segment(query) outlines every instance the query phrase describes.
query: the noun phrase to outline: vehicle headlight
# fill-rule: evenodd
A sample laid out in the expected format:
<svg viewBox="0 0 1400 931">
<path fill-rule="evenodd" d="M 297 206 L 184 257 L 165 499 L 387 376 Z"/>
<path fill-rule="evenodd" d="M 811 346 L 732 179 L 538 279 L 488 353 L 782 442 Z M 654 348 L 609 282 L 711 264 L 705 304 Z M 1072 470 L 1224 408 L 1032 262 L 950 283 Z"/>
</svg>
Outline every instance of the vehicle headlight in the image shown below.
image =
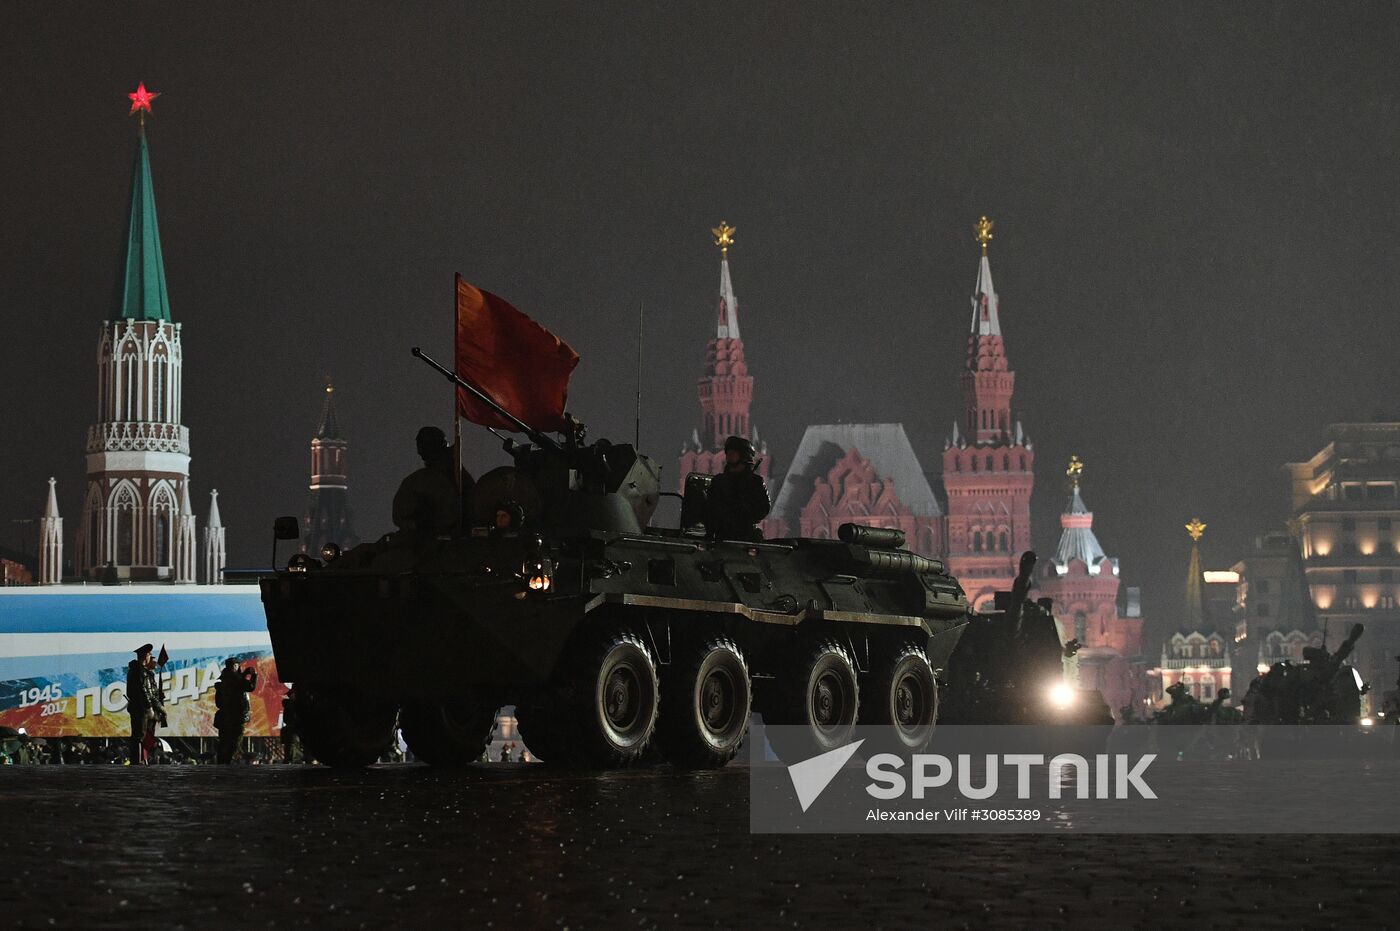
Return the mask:
<svg viewBox="0 0 1400 931">
<path fill-rule="evenodd" d="M 1370 717 L 1364 717 L 1359 722 L 1362 727 L 1370 727 L 1374 725 L 1374 719 Z"/>
<path fill-rule="evenodd" d="M 1047 696 L 1051 705 L 1058 709 L 1065 709 L 1071 707 L 1075 702 L 1075 691 L 1067 682 L 1057 682 L 1048 689 Z"/>
<path fill-rule="evenodd" d="M 287 568 L 289 572 L 296 573 L 306 573 L 313 566 L 317 565 L 314 559 L 306 554 L 302 553 L 298 553 L 291 556 L 288 562 Z"/>
<path fill-rule="evenodd" d="M 528 561 L 522 566 L 521 576 L 525 579 L 526 586 L 529 591 L 535 593 L 547 593 L 553 588 L 553 569 L 551 561 L 547 559 Z"/>
</svg>

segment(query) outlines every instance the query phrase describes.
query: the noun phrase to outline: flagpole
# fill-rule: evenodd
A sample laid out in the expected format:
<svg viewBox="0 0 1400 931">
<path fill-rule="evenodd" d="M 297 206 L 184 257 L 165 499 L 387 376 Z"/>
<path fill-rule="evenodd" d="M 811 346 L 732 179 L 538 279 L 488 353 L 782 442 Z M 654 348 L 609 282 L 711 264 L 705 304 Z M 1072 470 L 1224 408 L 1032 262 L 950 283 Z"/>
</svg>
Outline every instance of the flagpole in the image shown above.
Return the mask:
<svg viewBox="0 0 1400 931">
<path fill-rule="evenodd" d="M 454 437 L 453 441 L 454 455 L 454 463 L 453 480 L 457 491 L 459 516 L 463 511 L 463 504 L 461 428 L 459 393 L 455 386 L 452 394 Z M 454 369 L 459 365 L 457 344 L 458 334 L 458 308 L 457 299 L 454 293 L 453 327 Z"/>
</svg>

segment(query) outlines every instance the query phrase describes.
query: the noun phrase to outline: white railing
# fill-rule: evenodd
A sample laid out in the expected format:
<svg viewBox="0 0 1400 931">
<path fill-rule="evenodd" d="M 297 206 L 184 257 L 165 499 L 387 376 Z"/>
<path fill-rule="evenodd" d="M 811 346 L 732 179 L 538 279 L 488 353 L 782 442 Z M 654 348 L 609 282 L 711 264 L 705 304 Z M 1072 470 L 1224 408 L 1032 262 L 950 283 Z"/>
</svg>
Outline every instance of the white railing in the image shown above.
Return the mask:
<svg viewBox="0 0 1400 931">
<path fill-rule="evenodd" d="M 86 451 L 90 453 L 122 451 L 150 451 L 189 454 L 189 429 L 179 424 L 148 422 L 111 422 L 89 426 Z"/>
</svg>

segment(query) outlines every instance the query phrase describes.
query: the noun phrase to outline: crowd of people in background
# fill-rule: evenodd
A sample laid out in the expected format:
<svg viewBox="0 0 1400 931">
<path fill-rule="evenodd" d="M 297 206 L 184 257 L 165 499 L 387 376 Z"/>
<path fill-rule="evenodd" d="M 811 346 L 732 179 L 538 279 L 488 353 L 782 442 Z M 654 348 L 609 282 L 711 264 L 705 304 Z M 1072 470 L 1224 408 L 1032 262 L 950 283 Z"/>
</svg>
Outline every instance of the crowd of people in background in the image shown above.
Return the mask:
<svg viewBox="0 0 1400 931">
<path fill-rule="evenodd" d="M 0 765 L 88 765 L 97 764 L 130 765 L 126 738 L 37 738 L 21 734 L 12 736 L 0 736 Z M 199 741 L 179 740 L 174 742 L 166 741 L 151 750 L 148 761 L 153 765 L 204 765 L 217 763 L 217 750 L 211 745 L 207 751 L 201 748 Z M 277 739 L 255 738 L 246 741 L 234 762 L 250 765 L 266 765 L 287 762 L 283 745 Z M 299 753 L 293 762 L 301 762 Z"/>
<path fill-rule="evenodd" d="M 13 732 L 0 728 L 0 765 L 129 765 L 128 738 L 41 738 Z M 243 738 L 229 760 L 232 764 L 261 765 L 316 762 L 304 754 L 299 741 L 292 734 L 291 738 Z M 149 765 L 213 765 L 222 761 L 216 739 L 171 738 L 157 742 L 148 755 Z M 524 746 L 513 740 L 487 746 L 481 757 L 481 762 L 533 762 L 534 758 Z M 400 733 L 396 735 L 395 743 L 381 759 L 383 763 L 416 762 Z"/>
</svg>

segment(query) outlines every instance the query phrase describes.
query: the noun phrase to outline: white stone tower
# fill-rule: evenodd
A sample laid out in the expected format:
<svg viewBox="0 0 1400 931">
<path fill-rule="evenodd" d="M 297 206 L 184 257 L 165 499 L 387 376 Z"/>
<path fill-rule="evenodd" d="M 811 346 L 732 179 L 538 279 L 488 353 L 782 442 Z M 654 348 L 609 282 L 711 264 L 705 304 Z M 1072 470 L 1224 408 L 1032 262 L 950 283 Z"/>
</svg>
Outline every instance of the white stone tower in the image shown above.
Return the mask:
<svg viewBox="0 0 1400 931">
<path fill-rule="evenodd" d="M 211 490 L 209 514 L 203 534 L 203 549 L 204 583 L 210 585 L 223 584 L 223 570 L 225 566 L 225 531 L 222 524 L 217 502 L 218 490 Z"/>
<path fill-rule="evenodd" d="M 63 564 L 62 519 L 59 514 L 56 496 L 56 480 L 51 477 L 48 481 L 48 496 L 44 514 L 40 521 L 40 546 L 39 585 L 54 585 L 62 582 Z"/>
</svg>

